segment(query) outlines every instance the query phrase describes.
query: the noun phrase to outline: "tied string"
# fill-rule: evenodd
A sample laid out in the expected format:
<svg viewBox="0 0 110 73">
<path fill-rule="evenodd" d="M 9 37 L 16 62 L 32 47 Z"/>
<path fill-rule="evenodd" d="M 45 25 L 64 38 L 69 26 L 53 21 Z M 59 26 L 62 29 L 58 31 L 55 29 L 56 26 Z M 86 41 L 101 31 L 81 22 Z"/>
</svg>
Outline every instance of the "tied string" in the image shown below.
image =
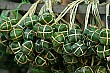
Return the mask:
<svg viewBox="0 0 110 73">
<path fill-rule="evenodd" d="M 39 4 L 41 0 L 38 0 L 37 2 L 32 5 L 28 11 L 21 19 L 21 20 L 15 25 L 12 26 L 15 27 L 19 25 L 20 25 L 20 24 L 24 19 L 25 21 L 25 18 L 29 15 L 30 16 L 34 15 L 34 14 L 36 10 L 36 6 L 37 8 L 38 2 Z"/>
<path fill-rule="evenodd" d="M 92 1 L 88 4 L 86 13 L 85 20 L 85 26 L 84 31 L 87 27 L 89 16 L 90 10 L 92 6 L 92 13 L 100 25 L 101 28 L 102 24 L 101 19 L 100 17 L 98 8 L 99 0 L 95 1 L 96 0 Z"/>
<path fill-rule="evenodd" d="M 15 60 L 16 58 L 17 64 L 21 63 L 19 64 L 26 64 L 27 62 L 27 61 L 26 59 L 23 63 L 22 58 L 26 58 L 28 57 L 21 52 L 18 53 L 21 55 L 16 54 L 18 55 L 15 55 Z"/>
<path fill-rule="evenodd" d="M 29 54 L 33 53 L 33 48 L 34 46 L 32 41 L 26 41 L 26 42 L 22 44 L 22 48 L 23 47 L 28 51 L 27 55 L 31 55 Z M 28 44 L 29 43 L 31 47 L 29 47 L 26 45 L 24 44 Z"/>
<path fill-rule="evenodd" d="M 51 13 L 53 13 L 52 8 L 52 4 L 51 0 L 47 0 L 45 1 L 46 9 Z"/>
<path fill-rule="evenodd" d="M 62 2 L 62 0 L 51 0 L 52 4 L 58 4 Z M 41 3 L 46 1 L 47 0 L 42 0 Z"/>
<path fill-rule="evenodd" d="M 45 59 L 39 55 L 35 58 L 36 65 L 38 66 L 42 66 L 47 65 L 47 63 Z M 37 63 L 38 59 L 42 60 L 42 64 L 41 65 Z"/>
<path fill-rule="evenodd" d="M 41 9 L 39 13 L 39 15 L 43 15 L 44 12 L 48 12 L 52 14 L 54 17 L 54 14 L 52 10 L 52 0 L 46 0 L 44 1 L 45 3 Z"/>
<path fill-rule="evenodd" d="M 53 54 L 53 52 L 52 54 L 49 50 L 45 57 L 46 59 L 52 61 L 52 60 L 56 60 L 55 56 Z M 47 57 L 50 55 L 52 58 Z"/>
<path fill-rule="evenodd" d="M 18 18 L 18 11 L 19 9 L 22 5 L 22 4 L 26 4 L 30 3 L 29 0 L 25 1 L 27 0 L 22 0 L 22 1 L 14 11 L 17 12 L 17 14 L 16 18 Z"/>
<path fill-rule="evenodd" d="M 9 43 L 12 45 L 9 45 L 10 48 L 14 54 L 16 54 L 20 52 L 21 50 L 21 46 L 20 42 L 17 42 L 16 46 L 18 47 L 13 47 L 13 44 L 15 43 Z"/>
<path fill-rule="evenodd" d="M 90 11 L 91 7 L 92 4 L 90 3 L 87 7 L 87 9 L 85 19 L 85 24 L 84 31 L 87 27 L 89 16 Z"/>
<path fill-rule="evenodd" d="M 85 4 L 89 4 L 91 2 L 88 0 L 84 0 Z"/>
<path fill-rule="evenodd" d="M 54 4 L 58 4 L 62 2 L 61 0 L 52 0 L 53 5 Z"/>
<path fill-rule="evenodd" d="M 100 1 L 98 0 L 84 0 L 85 4 L 89 4 L 94 1 Z"/>
<path fill-rule="evenodd" d="M 12 19 L 15 20 L 18 18 L 19 12 L 18 13 L 19 8 L 23 5 L 22 4 L 30 3 L 28 1 L 26 2 L 25 0 L 21 0 L 23 1 L 18 5 L 16 9 L 12 10 L 14 11 L 18 14 L 16 14 L 16 19 Z M 1 17 L 5 18 L 6 20 L 7 18 L 7 16 L 1 15 Z M 8 16 L 9 21 L 10 23 L 10 18 Z M 10 11 L 6 11 L 8 12 L 4 14 L 6 14 Z"/>
<path fill-rule="evenodd" d="M 55 22 L 56 23 L 66 14 L 69 10 L 75 6 L 76 6 L 77 3 L 80 3 L 84 1 L 85 0 L 76 0 L 78 1 L 73 1 L 73 2 L 67 5 L 67 6 L 56 19 Z"/>
<path fill-rule="evenodd" d="M 39 15 L 43 15 L 44 12 L 46 12 L 45 8 L 46 10 L 45 5 L 43 5 L 39 12 Z"/>
<path fill-rule="evenodd" d="M 78 8 L 78 6 L 80 3 L 80 2 L 76 4 L 75 5 L 70 11 L 70 24 L 69 29 L 71 30 L 73 27 L 75 30 L 75 20 L 76 12 Z"/>
<path fill-rule="evenodd" d="M 92 13 L 95 17 L 99 24 L 99 28 L 103 27 L 102 26 L 101 18 L 100 17 L 98 8 L 99 2 L 100 1 L 93 1 L 92 4 Z"/>
<path fill-rule="evenodd" d="M 106 7 L 106 29 L 108 29 L 108 22 L 107 18 L 109 15 L 109 4 L 107 4 Z"/>
<path fill-rule="evenodd" d="M 107 40 L 106 44 L 107 46 L 110 38 L 109 37 L 108 26 L 108 22 L 107 18 L 109 15 L 109 4 L 107 4 L 106 7 L 106 31 L 107 37 L 106 42 Z"/>
</svg>

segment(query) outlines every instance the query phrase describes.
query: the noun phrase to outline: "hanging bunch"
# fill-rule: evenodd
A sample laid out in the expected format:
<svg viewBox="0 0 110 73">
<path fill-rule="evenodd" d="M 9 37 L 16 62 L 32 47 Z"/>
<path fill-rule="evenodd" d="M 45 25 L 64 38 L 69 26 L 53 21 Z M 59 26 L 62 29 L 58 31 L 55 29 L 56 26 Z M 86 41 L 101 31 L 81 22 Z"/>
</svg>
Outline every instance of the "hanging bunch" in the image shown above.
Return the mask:
<svg viewBox="0 0 110 73">
<path fill-rule="evenodd" d="M 33 28 L 33 26 L 37 23 L 38 19 L 37 21 L 37 17 L 38 16 L 34 15 L 34 13 L 36 9 L 37 5 L 40 1 L 39 0 L 35 3 L 34 3 L 27 13 L 18 21 L 20 22 L 16 22 L 18 23 L 12 26 L 12 30 L 10 32 L 10 38 L 12 41 L 10 43 L 10 47 L 12 51 L 15 55 L 15 56 L 14 60 L 18 63 L 16 64 L 22 64 L 20 65 L 25 64 L 27 64 L 29 62 L 33 62 L 34 58 L 35 60 L 34 47 L 34 43 L 32 42 L 35 42 L 36 38 L 35 39 L 36 35 L 32 28 Z"/>
<path fill-rule="evenodd" d="M 70 11 L 70 20 L 69 31 L 68 38 L 71 43 L 75 43 L 79 41 L 80 39 L 81 41 L 82 34 L 82 30 L 80 28 L 76 28 L 79 27 L 78 24 L 75 23 L 75 19 L 76 13 L 78 6 L 79 3 L 78 3 L 73 7 L 72 8 Z"/>
<path fill-rule="evenodd" d="M 97 25 L 95 24 L 95 25 L 93 25 L 94 23 L 92 23 L 92 25 L 87 26 L 88 20 L 87 19 L 89 18 L 89 13 L 92 5 L 92 9 L 93 9 L 92 11 L 94 16 L 95 16 L 95 18 L 100 25 L 100 28 L 102 27 L 102 23 L 101 23 L 101 20 L 99 14 L 97 6 L 98 6 L 98 1 L 96 2 L 95 1 L 92 2 L 88 5 L 88 8 L 89 9 L 86 15 L 86 18 L 85 18 L 85 30 L 84 30 L 84 33 L 87 37 L 89 41 L 91 41 L 92 43 L 97 44 L 99 43 L 99 34 L 100 34 L 100 31 L 101 29 L 98 29 Z M 87 27 L 86 26 L 87 26 Z"/>
<path fill-rule="evenodd" d="M 20 7 L 22 3 L 14 10 L 6 10 L 2 11 L 1 15 L 1 19 L 0 20 L 1 20 L 0 25 L 0 32 L 2 32 L 7 38 L 8 40 L 8 35 L 9 33 L 13 28 L 12 29 L 13 25 L 14 25 L 18 23 L 18 22 L 22 17 L 22 15 L 18 13 L 18 8 Z"/>
<path fill-rule="evenodd" d="M 9 54 L 13 55 L 14 60 L 18 65 L 23 66 L 29 66 L 32 70 L 33 73 L 35 72 L 46 73 L 105 73 L 109 72 L 109 62 L 107 62 L 107 60 L 110 55 L 110 30 L 109 30 L 107 22 L 106 23 L 106 28 L 102 28 L 102 25 L 98 9 L 99 1 L 97 0 L 77 0 L 67 5 L 67 6 L 59 15 L 55 15 L 52 9 L 52 4 L 53 4 L 61 0 L 38 0 L 37 2 L 33 4 L 26 14 L 22 17 L 20 14 L 15 11 L 3 12 L 0 19 L 0 60 L 4 54 L 4 52 L 8 51 L 8 55 Z M 78 7 L 80 3 L 83 3 L 88 4 L 85 19 L 84 31 L 82 28 L 84 28 L 79 26 L 83 24 L 79 25 L 75 20 L 76 15 Z M 62 20 L 64 16 L 69 10 L 70 12 L 70 22 L 68 23 L 62 21 Z M 35 13 L 37 5 L 42 2 L 44 3 L 37 16 Z M 92 7 L 92 13 L 93 19 L 89 16 L 91 9 Z M 108 9 L 109 9 L 109 5 L 107 3 L 107 10 L 105 11 L 109 12 Z M 92 22 L 89 26 L 89 17 L 91 21 L 92 20 Z M 106 17 L 107 17 L 109 13 L 107 13 Z"/>
<path fill-rule="evenodd" d="M 41 9 L 40 11 L 37 19 L 38 19 L 37 23 L 33 26 L 33 29 L 36 35 L 36 37 L 39 39 L 36 39 L 35 46 L 35 50 L 37 54 L 38 52 L 38 54 L 35 59 L 33 63 L 34 64 L 36 65 L 34 66 L 39 66 L 44 67 L 42 66 L 48 65 L 47 59 L 48 61 L 50 57 L 50 61 L 51 59 L 51 55 L 52 57 L 55 55 L 50 54 L 49 50 L 50 50 L 52 46 L 50 45 L 52 44 L 51 41 L 51 36 L 53 33 L 53 29 L 51 25 L 54 23 L 54 18 L 55 20 L 54 14 L 51 7 L 52 7 L 51 2 L 51 0 L 46 0 L 44 1 L 45 3 Z"/>
</svg>

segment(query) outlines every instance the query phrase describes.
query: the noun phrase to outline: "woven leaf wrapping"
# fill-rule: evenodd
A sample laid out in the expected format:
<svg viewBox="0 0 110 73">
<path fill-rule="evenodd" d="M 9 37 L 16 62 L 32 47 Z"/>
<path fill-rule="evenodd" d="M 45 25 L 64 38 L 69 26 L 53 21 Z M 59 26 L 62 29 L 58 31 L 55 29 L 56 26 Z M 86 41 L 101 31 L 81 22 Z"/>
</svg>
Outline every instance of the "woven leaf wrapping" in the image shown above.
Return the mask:
<svg viewBox="0 0 110 73">
<path fill-rule="evenodd" d="M 25 22 L 25 26 L 29 28 L 32 28 L 37 22 L 37 16 L 35 14 L 34 16 L 26 17 Z"/>
<path fill-rule="evenodd" d="M 44 14 L 43 12 L 43 14 L 39 16 L 38 21 L 39 22 L 43 25 L 51 25 L 54 21 L 54 16 L 50 13 L 45 12 Z"/>
<path fill-rule="evenodd" d="M 90 56 L 92 54 L 96 54 L 96 48 L 97 50 L 96 46 L 98 45 L 94 45 L 92 42 L 88 42 L 87 48 L 88 47 L 87 51 L 85 55 L 88 56 Z"/>
<path fill-rule="evenodd" d="M 50 51 L 48 51 L 45 57 L 48 61 L 55 61 L 56 58 L 55 58 L 54 54 Z"/>
<path fill-rule="evenodd" d="M 53 34 L 53 30 L 51 26 L 47 25 L 41 25 L 38 30 L 37 33 L 37 37 L 44 39 L 50 39 L 52 34 Z"/>
<path fill-rule="evenodd" d="M 56 60 L 56 56 L 55 53 L 50 51 L 51 50 L 46 50 L 45 57 L 45 58 L 47 61 L 48 65 L 54 65 L 55 64 L 57 59 Z"/>
<path fill-rule="evenodd" d="M 26 64 L 27 62 L 27 56 L 25 55 L 21 52 L 20 52 L 16 54 L 14 59 L 17 63 L 18 64 Z"/>
<path fill-rule="evenodd" d="M 40 54 L 42 55 L 38 55 L 35 59 L 35 62 L 36 66 L 43 66 L 47 64 L 45 58 L 44 60 L 45 55 L 44 54 Z"/>
<path fill-rule="evenodd" d="M 42 48 L 42 43 L 40 39 L 38 39 L 35 44 L 35 51 L 38 53 L 42 53 L 45 49 L 46 48 Z"/>
<path fill-rule="evenodd" d="M 11 43 L 10 42 L 10 47 L 13 53 L 16 54 L 21 51 L 21 43 L 16 41 Z"/>
<path fill-rule="evenodd" d="M 85 31 L 85 32 L 87 35 L 87 37 L 90 38 L 88 39 L 94 43 L 99 43 L 99 38 L 100 30 L 94 26 L 95 27 L 91 26 L 89 27 L 87 27 Z"/>
<path fill-rule="evenodd" d="M 12 24 L 13 25 L 14 25 L 21 19 L 22 15 L 13 10 L 3 10 L 1 14 L 1 17 Z"/>
<path fill-rule="evenodd" d="M 67 64 L 74 64 L 78 62 L 77 58 L 73 55 L 64 55 L 63 58 L 64 58 L 64 62 Z"/>
<path fill-rule="evenodd" d="M 110 45 L 110 30 L 108 29 L 102 29 L 102 31 L 100 33 L 100 43 L 104 45 Z"/>
<path fill-rule="evenodd" d="M 32 62 L 32 60 L 33 62 L 35 58 L 35 54 L 33 53 L 32 53 L 28 55 L 27 56 L 27 60 Z"/>
<path fill-rule="evenodd" d="M 63 33 L 59 32 L 55 32 L 52 37 L 52 39 L 53 47 L 57 47 L 58 48 L 57 46 L 60 46 L 64 44 L 65 38 Z"/>
<path fill-rule="evenodd" d="M 53 47 L 53 50 L 60 54 L 63 54 L 63 45 L 59 46 L 57 46 Z"/>
<path fill-rule="evenodd" d="M 79 57 L 82 56 L 86 53 L 87 47 L 82 41 L 78 41 L 77 43 L 73 44 L 74 45 L 70 48 L 72 48 L 72 52 L 75 56 Z"/>
<path fill-rule="evenodd" d="M 75 73 L 94 73 L 92 69 L 88 66 L 84 66 L 86 67 L 81 67 L 76 69 Z"/>
<path fill-rule="evenodd" d="M 37 22 L 33 27 L 33 31 L 36 32 L 37 32 L 39 28 L 41 25 L 41 24 Z"/>
<path fill-rule="evenodd" d="M 63 54 L 71 54 L 72 53 L 72 49 L 71 48 L 72 44 L 70 43 L 68 39 L 66 39 L 63 46 Z"/>
<path fill-rule="evenodd" d="M 65 24 L 56 24 L 58 25 L 54 25 L 55 31 L 56 32 L 62 32 L 64 35 L 65 36 L 69 35 L 68 34 L 68 26 Z"/>
<path fill-rule="evenodd" d="M 31 30 L 27 28 L 24 33 L 24 38 L 28 40 L 34 40 L 36 36 L 33 30 Z"/>
<path fill-rule="evenodd" d="M 69 37 L 69 41 L 74 43 L 78 41 L 82 38 L 82 30 L 80 29 L 71 29 L 69 32 L 68 39 Z"/>
<path fill-rule="evenodd" d="M 25 21 L 23 21 L 17 26 L 16 27 L 16 28 L 23 29 L 25 29 Z"/>
<path fill-rule="evenodd" d="M 47 41 L 42 39 L 38 39 L 35 44 L 35 49 L 37 53 L 41 53 L 45 50 L 43 49 L 49 49 L 47 50 L 51 49 L 51 43 Z"/>
<path fill-rule="evenodd" d="M 34 45 L 32 41 L 30 40 L 31 41 L 25 41 L 22 45 L 21 50 L 24 54 L 31 55 L 29 54 L 33 53 L 34 47 Z"/>
<path fill-rule="evenodd" d="M 87 36 L 87 34 L 88 34 L 91 27 L 89 26 L 87 26 L 83 33 L 85 33 L 83 34 Z"/>
<path fill-rule="evenodd" d="M 6 60 L 7 61 L 2 63 L 5 63 L 10 60 L 7 60 L 7 58 L 11 56 L 13 57 L 12 60 L 14 59 L 17 63 L 19 65 L 24 64 L 26 64 L 21 66 L 25 67 L 30 66 L 30 69 L 32 69 L 32 73 L 107 73 L 107 71 L 110 71 L 109 67 L 110 66 L 106 64 L 109 62 L 107 62 L 110 55 L 110 50 L 109 52 L 110 46 L 110 30 L 106 28 L 107 29 L 100 29 L 94 26 L 88 26 L 88 22 L 92 23 L 87 19 L 91 19 L 93 24 L 95 24 L 94 21 L 95 21 L 97 25 L 97 21 L 99 22 L 101 21 L 97 19 L 100 18 L 99 13 L 97 9 L 98 7 L 97 3 L 93 2 L 97 0 L 93 0 L 89 2 L 88 1 L 87 11 L 85 19 L 85 27 L 82 25 L 79 26 L 79 23 L 77 22 L 75 17 L 77 12 L 77 9 L 80 3 L 85 3 L 85 0 L 76 0 L 71 3 L 62 11 L 60 15 L 57 14 L 56 13 L 54 17 L 54 13 L 52 10 L 52 4 L 51 0 L 43 0 L 45 3 L 38 14 L 39 14 L 38 18 L 35 14 L 36 10 L 36 8 L 41 0 L 38 0 L 38 2 L 34 3 L 27 13 L 21 18 L 20 14 L 13 12 L 9 14 L 11 12 L 7 12 L 3 14 L 2 13 L 2 17 L 0 17 L 0 66 L 4 66 L 5 65 L 1 65 L 1 59 Z M 70 21 L 69 23 L 62 19 L 69 10 L 70 12 Z M 92 7 L 92 20 L 89 16 L 89 14 L 91 10 Z M 6 55 L 6 59 L 2 56 Z M 59 18 L 55 19 L 55 16 Z M 96 20 L 93 20 L 95 16 Z M 83 31 L 83 27 L 84 29 L 84 34 Z M 106 59 L 107 56 L 107 61 Z"/>
<path fill-rule="evenodd" d="M 18 40 L 22 39 L 22 37 L 24 33 L 24 31 L 22 29 L 16 28 L 12 30 L 11 29 L 10 36 L 11 40 Z"/>
<path fill-rule="evenodd" d="M 110 47 L 108 46 L 98 45 L 97 48 L 97 54 L 100 58 L 104 58 L 110 55 Z"/>
<path fill-rule="evenodd" d="M 4 20 L 0 20 L 0 32 L 7 33 L 12 29 L 12 24 L 9 22 Z"/>
</svg>

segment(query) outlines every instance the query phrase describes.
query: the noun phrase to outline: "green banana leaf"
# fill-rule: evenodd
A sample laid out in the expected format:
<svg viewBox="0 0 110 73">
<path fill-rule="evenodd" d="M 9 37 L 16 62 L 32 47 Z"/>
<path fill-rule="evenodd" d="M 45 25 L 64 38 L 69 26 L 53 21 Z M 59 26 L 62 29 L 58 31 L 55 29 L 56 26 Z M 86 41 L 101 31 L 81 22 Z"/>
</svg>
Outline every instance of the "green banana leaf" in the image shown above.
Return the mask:
<svg viewBox="0 0 110 73">
<path fill-rule="evenodd" d="M 15 42 L 11 42 L 9 45 L 10 48 L 14 54 L 16 54 L 21 51 L 21 42 L 17 41 L 13 41 Z"/>
<path fill-rule="evenodd" d="M 105 58 L 110 55 L 110 47 L 109 46 L 99 45 L 97 47 L 97 55 L 101 58 Z"/>
<path fill-rule="evenodd" d="M 50 13 L 44 12 L 46 13 L 44 13 L 38 17 L 38 22 L 42 24 L 43 25 L 52 25 L 52 24 L 54 21 L 54 16 Z"/>
<path fill-rule="evenodd" d="M 83 42 L 84 41 L 78 41 L 78 42 L 72 45 L 71 50 L 72 48 L 72 52 L 75 56 L 79 57 L 82 56 L 86 53 L 87 47 Z"/>
<path fill-rule="evenodd" d="M 62 32 L 66 38 L 68 34 L 68 25 L 64 24 L 57 24 L 53 26 L 53 27 L 56 33 L 57 32 Z"/>
<path fill-rule="evenodd" d="M 64 42 L 63 49 L 63 54 L 71 54 L 72 52 L 71 46 L 72 48 L 72 42 L 71 44 L 67 38 Z"/>
<path fill-rule="evenodd" d="M 10 36 L 11 40 L 21 40 L 23 37 L 24 32 L 23 29 L 17 28 L 15 28 L 10 31 Z"/>
<path fill-rule="evenodd" d="M 24 42 L 21 47 L 21 50 L 24 54 L 29 55 L 32 53 L 33 53 L 34 49 L 34 45 L 32 41 L 30 39 L 29 41 L 27 40 L 25 41 Z"/>
<path fill-rule="evenodd" d="M 56 32 L 52 35 L 52 39 L 53 47 L 55 47 L 63 45 L 65 40 L 64 34 L 60 32 Z"/>
<path fill-rule="evenodd" d="M 18 65 L 21 64 L 26 64 L 27 62 L 27 56 L 21 52 L 19 52 L 15 55 L 14 60 Z"/>
<path fill-rule="evenodd" d="M 25 22 L 25 26 L 28 28 L 33 28 L 33 26 L 37 23 L 38 19 L 37 21 L 37 16 L 35 15 L 31 16 L 26 17 Z"/>
<path fill-rule="evenodd" d="M 51 35 L 53 34 L 53 30 L 51 26 L 47 25 L 41 25 L 38 30 L 37 32 L 37 36 L 38 38 L 47 39 L 51 39 Z"/>
<path fill-rule="evenodd" d="M 74 43 L 79 41 L 82 37 L 82 30 L 80 29 L 71 29 L 69 32 L 68 37 L 70 42 Z"/>
<path fill-rule="evenodd" d="M 13 10 L 3 10 L 1 14 L 1 17 L 12 24 L 13 25 L 15 25 L 17 22 L 18 24 L 18 22 L 22 17 L 22 15 L 17 12 Z"/>
<path fill-rule="evenodd" d="M 29 40 L 30 40 L 34 41 L 36 36 L 36 35 L 33 30 L 27 28 L 24 33 L 24 39 Z"/>
<path fill-rule="evenodd" d="M 101 39 L 99 39 L 101 44 L 106 45 L 110 45 L 110 29 L 102 29 L 102 31 L 100 33 L 99 38 Z"/>
</svg>

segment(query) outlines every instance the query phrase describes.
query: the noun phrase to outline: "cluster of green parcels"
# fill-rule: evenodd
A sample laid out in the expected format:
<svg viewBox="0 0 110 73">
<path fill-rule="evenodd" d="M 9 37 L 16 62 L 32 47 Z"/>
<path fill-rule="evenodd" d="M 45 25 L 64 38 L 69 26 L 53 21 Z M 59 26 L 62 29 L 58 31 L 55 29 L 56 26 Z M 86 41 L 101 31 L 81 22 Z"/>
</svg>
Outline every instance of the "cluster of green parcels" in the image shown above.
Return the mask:
<svg viewBox="0 0 110 73">
<path fill-rule="evenodd" d="M 109 73 L 110 71 L 109 66 L 110 68 L 110 62 L 106 60 L 110 55 L 110 29 L 102 28 L 99 29 L 97 26 L 93 25 L 88 25 L 86 29 L 84 31 L 77 23 L 70 31 L 69 26 L 69 25 L 64 23 L 60 21 L 60 23 L 54 23 L 55 21 L 55 16 L 49 12 L 45 12 L 41 15 L 36 15 L 28 16 L 18 25 L 16 25 L 18 22 L 22 17 L 23 16 L 15 11 L 11 10 L 12 11 L 4 11 L 1 13 L 0 22 L 0 62 L 4 63 L 4 56 L 10 56 L 10 59 L 7 58 L 6 57 L 7 61 L 5 60 L 9 66 L 8 62 L 9 64 L 11 58 L 11 67 L 14 63 L 15 66 L 15 61 L 18 66 L 27 66 L 31 68 L 32 72 L 33 73 Z"/>
</svg>

